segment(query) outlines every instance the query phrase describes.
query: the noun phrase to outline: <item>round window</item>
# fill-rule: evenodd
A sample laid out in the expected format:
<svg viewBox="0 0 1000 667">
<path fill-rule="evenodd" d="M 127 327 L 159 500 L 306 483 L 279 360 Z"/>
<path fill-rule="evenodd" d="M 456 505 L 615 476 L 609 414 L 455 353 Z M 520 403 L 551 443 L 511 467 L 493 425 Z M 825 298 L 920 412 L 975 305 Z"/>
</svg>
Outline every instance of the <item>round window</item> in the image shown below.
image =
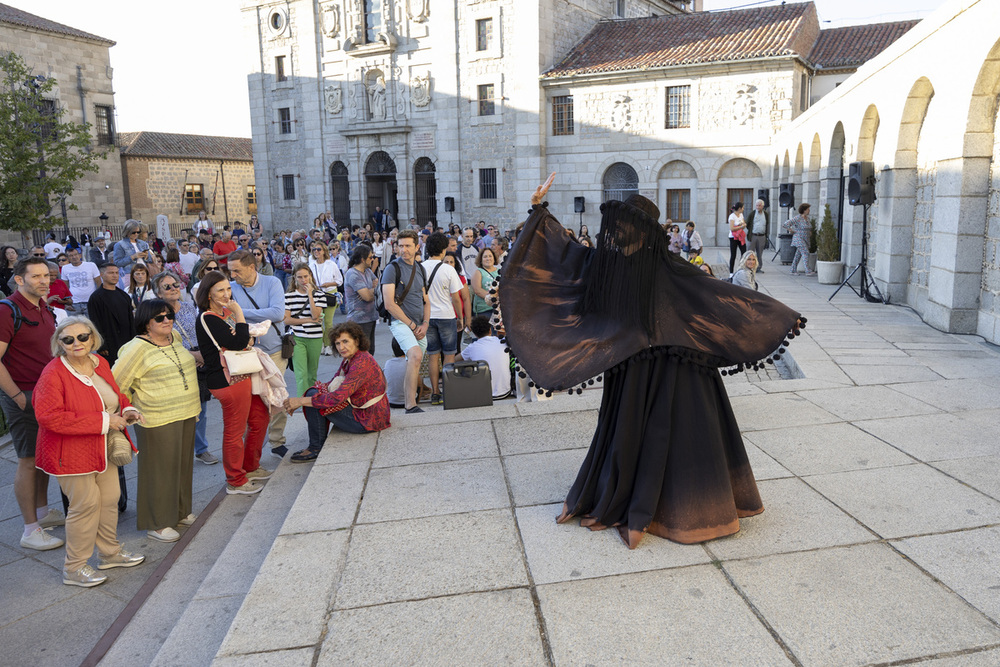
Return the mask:
<svg viewBox="0 0 1000 667">
<path fill-rule="evenodd" d="M 273 34 L 277 35 L 283 32 L 287 25 L 287 17 L 284 10 L 281 8 L 274 8 L 271 12 L 268 18 L 268 27 Z"/>
</svg>

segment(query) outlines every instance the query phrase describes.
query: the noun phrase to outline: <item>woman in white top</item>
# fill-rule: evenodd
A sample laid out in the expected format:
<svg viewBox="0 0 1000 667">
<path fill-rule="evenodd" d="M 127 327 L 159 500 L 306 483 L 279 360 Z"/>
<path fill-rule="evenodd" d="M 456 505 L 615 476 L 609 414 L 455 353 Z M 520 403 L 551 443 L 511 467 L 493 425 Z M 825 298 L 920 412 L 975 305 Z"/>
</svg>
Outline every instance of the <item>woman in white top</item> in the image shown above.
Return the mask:
<svg viewBox="0 0 1000 667">
<path fill-rule="evenodd" d="M 384 264 L 383 260 L 386 244 L 382 232 L 375 230 L 372 234 L 373 241 L 372 246 L 373 253 L 376 258 L 376 264 L 374 268 L 374 271 L 377 276 L 381 276 L 381 271 Z"/>
<path fill-rule="evenodd" d="M 737 202 L 732 206 L 732 211 L 728 219 L 729 229 L 730 255 L 729 267 L 731 276 L 733 272 L 738 249 L 741 257 L 746 250 L 746 225 L 743 215 L 743 209 L 744 207 L 742 202 Z M 742 241 L 738 238 L 739 232 L 742 232 Z"/>
<path fill-rule="evenodd" d="M 315 278 L 316 286 L 328 296 L 327 306 L 323 308 L 323 330 L 324 342 L 327 333 L 332 327 L 334 315 L 337 307 L 338 289 L 343 283 L 343 275 L 340 268 L 335 260 L 331 259 L 329 250 L 325 243 L 314 241 L 310 244 L 311 256 L 309 266 Z M 332 348 L 326 344 L 322 349 L 322 355 L 332 355 Z"/>
<path fill-rule="evenodd" d="M 312 272 L 307 264 L 296 264 L 292 272 L 293 278 L 285 297 L 285 310 L 284 323 L 290 326 L 296 342 L 293 355 L 293 362 L 298 396 L 302 396 L 316 383 L 318 366 L 323 341 L 322 310 L 326 303 L 325 294 L 318 289 Z"/>
</svg>

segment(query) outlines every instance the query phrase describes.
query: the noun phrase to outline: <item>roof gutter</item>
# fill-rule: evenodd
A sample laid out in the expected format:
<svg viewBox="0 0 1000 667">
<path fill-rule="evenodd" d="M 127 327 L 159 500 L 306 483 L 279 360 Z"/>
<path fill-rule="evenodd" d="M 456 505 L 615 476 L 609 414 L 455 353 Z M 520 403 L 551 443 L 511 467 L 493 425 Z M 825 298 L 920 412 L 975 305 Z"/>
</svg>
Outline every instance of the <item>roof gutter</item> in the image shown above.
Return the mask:
<svg viewBox="0 0 1000 667">
<path fill-rule="evenodd" d="M 797 61 L 808 69 L 813 69 L 797 54 L 784 55 L 733 61 L 695 63 L 642 69 L 638 68 L 599 72 L 588 74 L 571 74 L 549 77 L 543 74 L 539 77 L 542 87 L 551 87 L 565 85 L 568 81 L 575 84 L 590 85 L 605 83 L 620 83 L 623 78 L 637 81 L 682 76 L 690 76 L 709 68 L 723 71 L 728 74 L 736 74 L 746 72 L 759 72 L 761 64 L 781 65 Z"/>
</svg>

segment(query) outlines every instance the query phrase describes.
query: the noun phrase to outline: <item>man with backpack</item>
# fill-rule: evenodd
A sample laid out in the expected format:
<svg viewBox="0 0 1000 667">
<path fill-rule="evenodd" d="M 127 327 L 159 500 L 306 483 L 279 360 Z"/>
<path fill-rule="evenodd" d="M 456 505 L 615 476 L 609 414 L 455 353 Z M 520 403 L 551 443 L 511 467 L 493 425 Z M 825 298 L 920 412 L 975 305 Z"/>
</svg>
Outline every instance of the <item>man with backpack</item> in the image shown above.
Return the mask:
<svg viewBox="0 0 1000 667">
<path fill-rule="evenodd" d="M 417 393 L 420 366 L 427 347 L 426 337 L 430 318 L 430 305 L 426 290 L 426 277 L 424 267 L 415 259 L 419 243 L 416 231 L 404 230 L 398 233 L 397 246 L 399 257 L 388 265 L 383 272 L 380 284 L 384 307 L 390 318 L 389 326 L 394 338 L 406 354 L 407 364 L 405 386 L 405 406 L 407 414 L 422 413 L 422 409 L 417 406 Z"/>
<path fill-rule="evenodd" d="M 445 364 L 453 363 L 458 350 L 458 332 L 462 331 L 471 317 L 471 301 L 468 306 L 469 313 L 465 313 L 461 297 L 464 286 L 455 269 L 443 261 L 450 240 L 441 232 L 434 232 L 428 236 L 425 244 L 428 258 L 423 264 L 425 271 L 429 273 L 427 289 L 430 312 L 426 352 L 430 355 L 429 370 L 431 385 L 431 405 L 443 404 L 439 383 L 443 354 Z"/>
<path fill-rule="evenodd" d="M 35 468 L 35 450 L 38 427 L 31 400 L 35 385 L 44 368 L 52 358 L 51 343 L 56 327 L 55 316 L 45 301 L 49 291 L 50 270 L 45 258 L 29 257 L 16 262 L 14 275 L 17 290 L 0 305 L 0 402 L 8 423 L 18 461 L 14 482 L 14 492 L 24 520 L 24 529 L 20 543 L 22 547 L 41 551 L 61 547 L 64 541 L 47 533 L 47 528 L 65 524 L 65 516 L 57 510 L 47 510 L 49 475 Z"/>
</svg>

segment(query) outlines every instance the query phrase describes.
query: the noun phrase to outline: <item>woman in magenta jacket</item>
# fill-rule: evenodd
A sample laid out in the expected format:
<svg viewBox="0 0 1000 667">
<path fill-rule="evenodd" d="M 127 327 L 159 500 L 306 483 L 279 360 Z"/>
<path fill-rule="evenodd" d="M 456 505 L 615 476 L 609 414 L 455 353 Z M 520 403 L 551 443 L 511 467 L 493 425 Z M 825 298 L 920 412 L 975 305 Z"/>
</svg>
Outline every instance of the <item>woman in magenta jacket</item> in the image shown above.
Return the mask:
<svg viewBox="0 0 1000 667">
<path fill-rule="evenodd" d="M 107 361 L 93 353 L 103 342 L 91 320 L 83 317 L 69 317 L 57 327 L 51 343 L 54 358 L 43 370 L 32 398 L 39 427 L 36 449 L 36 467 L 55 477 L 69 500 L 69 509 L 66 521 L 66 555 L 63 573 L 63 584 L 91 587 L 104 582 L 108 577 L 97 572 L 87 563 L 97 545 L 100 556 L 98 569 L 135 566 L 143 561 L 145 557 L 124 551 L 117 539 L 118 501 L 120 491 L 116 465 L 108 460 L 107 435 L 112 428 L 124 432 L 126 425 L 143 418 L 119 390 Z"/>
</svg>

